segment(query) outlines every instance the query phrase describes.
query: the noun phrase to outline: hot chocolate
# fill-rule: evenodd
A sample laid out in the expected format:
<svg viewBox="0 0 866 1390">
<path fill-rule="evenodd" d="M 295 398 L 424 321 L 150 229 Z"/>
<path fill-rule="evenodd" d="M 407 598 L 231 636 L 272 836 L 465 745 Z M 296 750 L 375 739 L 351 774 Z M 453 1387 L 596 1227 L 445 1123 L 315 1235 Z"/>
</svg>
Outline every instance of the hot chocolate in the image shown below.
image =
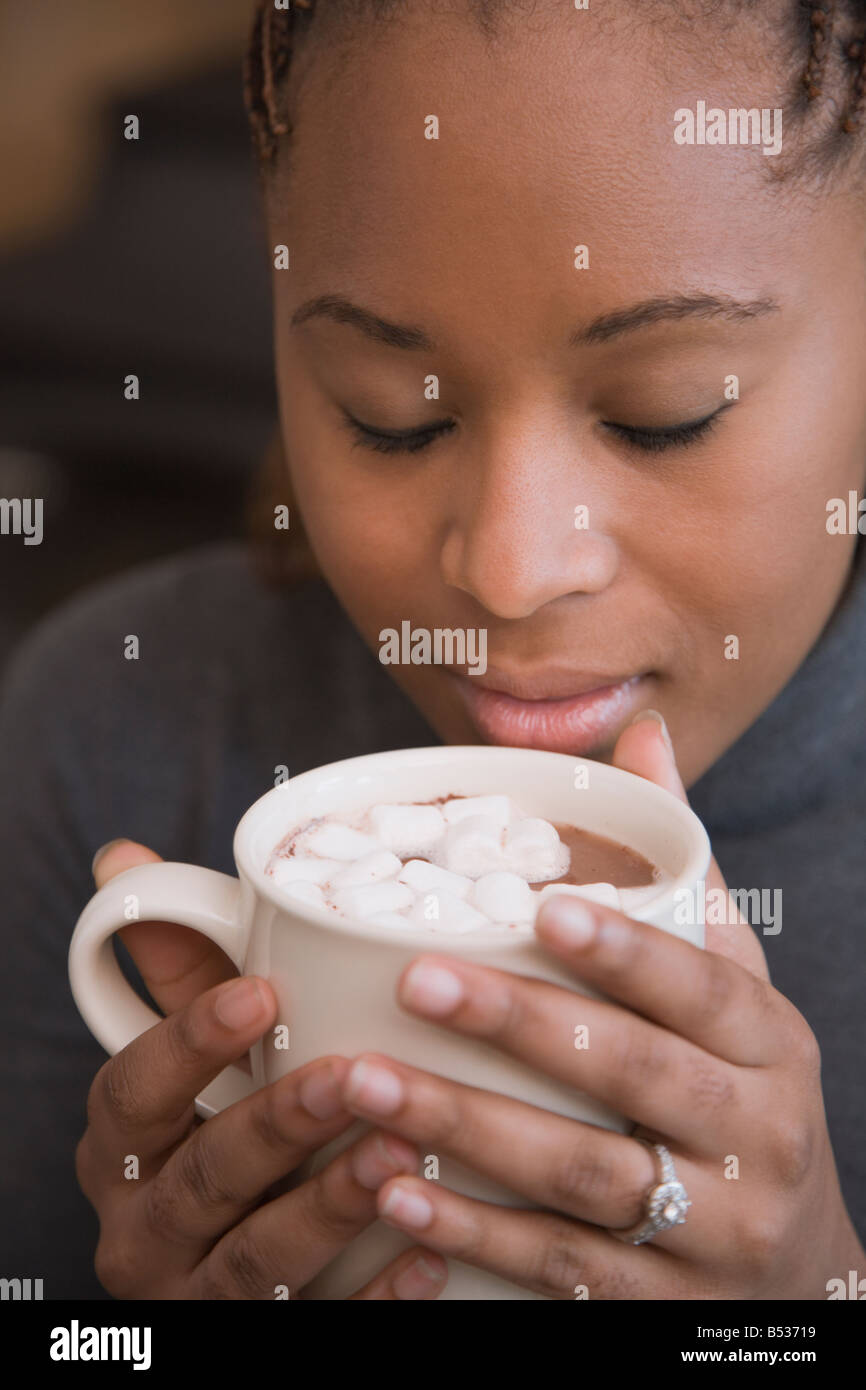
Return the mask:
<svg viewBox="0 0 866 1390">
<path fill-rule="evenodd" d="M 531 932 L 540 901 L 561 889 L 620 907 L 619 890 L 649 885 L 663 878 L 659 870 L 640 854 L 622 844 L 571 825 L 528 816 L 506 795 L 443 797 L 427 802 L 376 805 L 353 816 L 322 816 L 296 828 L 276 845 L 265 872 L 288 897 L 338 914 L 395 929 L 417 928 L 455 932 L 497 929 Z"/>
</svg>

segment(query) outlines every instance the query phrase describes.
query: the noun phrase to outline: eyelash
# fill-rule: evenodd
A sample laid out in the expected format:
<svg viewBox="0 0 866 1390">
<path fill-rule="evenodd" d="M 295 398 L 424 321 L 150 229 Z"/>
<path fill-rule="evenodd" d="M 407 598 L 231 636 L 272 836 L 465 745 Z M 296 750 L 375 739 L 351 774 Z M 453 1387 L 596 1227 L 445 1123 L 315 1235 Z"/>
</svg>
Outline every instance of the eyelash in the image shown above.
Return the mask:
<svg viewBox="0 0 866 1390">
<path fill-rule="evenodd" d="M 617 425 L 611 422 L 602 422 L 606 428 L 648 453 L 662 452 L 670 448 L 687 447 L 697 443 L 708 435 L 715 426 L 718 417 L 726 407 L 700 420 L 655 430 L 645 430 Z"/>
<path fill-rule="evenodd" d="M 646 453 L 662 452 L 671 448 L 683 448 L 699 442 L 714 428 L 717 419 L 723 408 L 702 420 L 655 430 L 647 430 L 619 425 L 604 421 L 603 426 Z M 344 411 L 347 424 L 361 446 L 384 454 L 415 453 L 426 448 L 440 436 L 448 433 L 456 426 L 454 421 L 437 422 L 420 430 L 389 433 L 373 430 Z"/>
<path fill-rule="evenodd" d="M 354 434 L 358 443 L 367 448 L 387 454 L 404 453 L 415 453 L 427 447 L 439 435 L 450 432 L 454 427 L 454 421 L 442 421 L 425 427 L 421 430 L 387 433 L 381 432 L 364 425 L 346 412 L 344 412 L 349 427 Z"/>
</svg>

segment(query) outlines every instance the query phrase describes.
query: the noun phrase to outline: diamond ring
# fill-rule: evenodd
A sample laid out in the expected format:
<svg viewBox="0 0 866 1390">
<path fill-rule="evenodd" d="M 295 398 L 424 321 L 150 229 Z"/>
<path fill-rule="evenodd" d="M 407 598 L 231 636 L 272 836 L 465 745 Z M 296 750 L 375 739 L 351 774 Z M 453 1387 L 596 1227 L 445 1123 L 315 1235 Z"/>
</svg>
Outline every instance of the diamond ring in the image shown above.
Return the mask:
<svg viewBox="0 0 866 1390">
<path fill-rule="evenodd" d="M 635 1226 L 625 1231 L 610 1229 L 610 1233 L 620 1240 L 633 1245 L 638 1245 L 647 1241 L 657 1234 L 685 1222 L 687 1209 L 691 1204 L 683 1184 L 678 1181 L 672 1157 L 668 1149 L 660 1143 L 652 1143 L 633 1135 L 655 1152 L 659 1160 L 661 1181 L 650 1189 L 645 1198 L 645 1218 Z"/>
</svg>

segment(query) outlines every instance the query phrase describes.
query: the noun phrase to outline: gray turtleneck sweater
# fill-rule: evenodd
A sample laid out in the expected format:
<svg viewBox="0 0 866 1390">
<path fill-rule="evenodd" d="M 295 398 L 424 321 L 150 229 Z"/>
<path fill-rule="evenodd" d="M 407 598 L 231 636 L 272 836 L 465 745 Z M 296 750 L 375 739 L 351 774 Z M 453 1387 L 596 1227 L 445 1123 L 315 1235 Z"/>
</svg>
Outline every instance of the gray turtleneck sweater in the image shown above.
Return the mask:
<svg viewBox="0 0 866 1390">
<path fill-rule="evenodd" d="M 74 1177 L 74 1151 L 85 1124 L 85 1095 L 105 1055 L 79 1017 L 67 983 L 67 953 L 74 922 L 93 890 L 89 864 L 96 847 L 120 835 L 145 843 L 167 859 L 189 861 L 232 873 L 232 829 L 249 804 L 273 785 L 275 767 L 286 763 L 291 775 L 338 759 L 380 750 L 441 742 L 364 644 L 326 585 L 318 579 L 292 591 L 267 591 L 253 576 L 241 547 L 212 547 L 140 569 L 64 605 L 28 638 L 6 673 L 0 706 L 0 866 L 4 935 L 0 989 L 0 1194 L 0 1276 L 43 1278 L 45 1298 L 106 1298 L 91 1268 L 99 1226 Z M 866 543 L 861 541 L 849 584 L 821 637 L 791 682 L 747 732 L 691 790 L 690 800 L 707 827 L 730 888 L 782 888 L 782 931 L 761 936 L 774 984 L 801 1010 L 821 1043 L 825 1101 L 843 1192 L 861 1240 L 866 1236 L 866 1098 L 861 1077 L 866 1046 L 866 855 Z M 140 660 L 124 660 L 124 637 L 139 635 Z"/>
</svg>

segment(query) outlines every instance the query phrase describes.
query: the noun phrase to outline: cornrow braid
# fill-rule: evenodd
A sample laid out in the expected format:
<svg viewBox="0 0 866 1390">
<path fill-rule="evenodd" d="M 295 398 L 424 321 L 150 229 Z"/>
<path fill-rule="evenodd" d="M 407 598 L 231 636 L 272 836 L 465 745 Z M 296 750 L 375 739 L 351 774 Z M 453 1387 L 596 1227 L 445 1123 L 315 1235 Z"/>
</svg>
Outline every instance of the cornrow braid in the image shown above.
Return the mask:
<svg viewBox="0 0 866 1390">
<path fill-rule="evenodd" d="M 835 0 L 831 0 L 828 4 L 814 5 L 810 15 L 811 35 L 811 45 L 806 65 L 801 79 L 810 102 L 822 94 L 822 82 L 835 23 L 837 6 Z"/>
<path fill-rule="evenodd" d="M 309 23 L 315 9 L 315 0 L 290 0 L 289 10 L 277 10 L 272 0 L 256 0 L 251 36 L 244 66 L 244 93 L 259 165 L 264 171 L 273 164 L 280 138 L 290 133 L 290 124 L 280 104 L 292 55 L 295 22 Z M 838 129 L 846 134 L 855 134 L 860 128 L 866 103 L 866 0 L 842 0 L 841 9 L 855 22 L 858 32 L 844 41 L 841 52 L 848 65 L 853 65 L 845 104 L 838 122 Z M 840 13 L 839 0 L 826 0 L 822 3 L 800 0 L 808 15 L 810 45 L 801 80 L 809 104 L 824 94 L 823 84 Z"/>
<path fill-rule="evenodd" d="M 806 67 L 802 75 L 802 81 L 810 102 L 822 94 L 822 84 L 832 43 L 837 16 L 837 0 L 830 0 L 825 4 L 814 4 L 810 11 L 811 45 Z M 840 119 L 840 127 L 847 134 L 855 133 L 859 127 L 866 98 L 866 32 L 844 44 L 844 55 L 849 62 L 854 64 L 854 71 L 850 82 L 847 102 Z"/>
<path fill-rule="evenodd" d="M 851 42 L 846 49 L 846 55 L 856 66 L 848 103 L 841 122 L 842 128 L 846 133 L 854 133 L 858 128 L 862 120 L 864 107 L 866 103 L 866 33 L 861 37 Z"/>
<path fill-rule="evenodd" d="M 280 137 L 290 133 L 289 121 L 281 110 L 280 100 L 291 61 L 293 47 L 295 11 L 313 12 L 313 0 L 291 0 L 290 10 L 276 10 L 272 0 L 257 0 L 249 44 L 244 64 L 244 94 L 259 165 L 266 168 L 273 162 Z"/>
</svg>

